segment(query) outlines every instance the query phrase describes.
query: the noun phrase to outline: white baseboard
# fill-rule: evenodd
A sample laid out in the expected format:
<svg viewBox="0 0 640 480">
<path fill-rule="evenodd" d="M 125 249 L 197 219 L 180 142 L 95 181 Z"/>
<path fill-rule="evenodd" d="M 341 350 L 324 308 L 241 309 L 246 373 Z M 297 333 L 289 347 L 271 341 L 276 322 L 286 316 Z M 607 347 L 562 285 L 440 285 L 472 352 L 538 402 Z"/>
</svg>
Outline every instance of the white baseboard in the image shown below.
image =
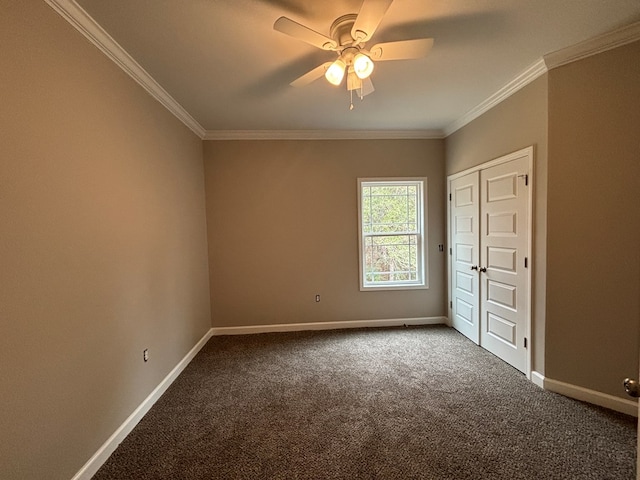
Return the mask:
<svg viewBox="0 0 640 480">
<path fill-rule="evenodd" d="M 408 326 L 425 325 L 446 324 L 446 317 L 421 317 L 417 318 L 384 319 L 374 320 L 364 320 L 321 322 L 303 323 L 260 325 L 231 327 L 212 327 L 212 335 L 236 335 L 261 333 L 282 332 L 313 330 L 327 330 L 376 327 Z"/>
<path fill-rule="evenodd" d="M 590 403 L 607 408 L 629 415 L 638 417 L 638 405 L 636 401 L 625 399 L 560 381 L 551 379 L 535 371 L 532 373 L 531 380 L 537 385 L 547 390 L 572 398 Z"/>
<path fill-rule="evenodd" d="M 176 366 L 135 410 L 74 476 L 71 480 L 89 480 L 98 470 L 115 450 L 124 439 L 128 435 L 155 403 L 202 348 L 212 336 L 211 328 Z"/>
<path fill-rule="evenodd" d="M 544 388 L 544 382 L 545 378 L 543 375 L 536 371 L 532 371 L 530 380 L 536 385 L 540 387 L 540 388 Z"/>
</svg>

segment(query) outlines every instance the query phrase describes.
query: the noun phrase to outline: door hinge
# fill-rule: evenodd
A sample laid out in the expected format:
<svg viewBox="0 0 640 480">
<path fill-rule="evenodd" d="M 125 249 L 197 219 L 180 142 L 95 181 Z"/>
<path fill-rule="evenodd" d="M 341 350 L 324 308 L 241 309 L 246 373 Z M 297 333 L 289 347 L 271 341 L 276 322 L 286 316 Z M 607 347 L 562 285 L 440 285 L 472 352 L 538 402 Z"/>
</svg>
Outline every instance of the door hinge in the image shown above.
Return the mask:
<svg viewBox="0 0 640 480">
<path fill-rule="evenodd" d="M 449 254 L 452 255 L 452 248 L 449 248 Z"/>
<path fill-rule="evenodd" d="M 528 268 L 528 259 L 526 256 L 524 259 L 524 268 Z"/>
<path fill-rule="evenodd" d="M 518 175 L 519 178 L 524 178 L 525 182 L 525 186 L 528 186 L 528 174 L 524 174 L 522 175 Z"/>
<path fill-rule="evenodd" d="M 527 339 L 525 336 L 524 341 L 524 348 L 527 348 Z"/>
<path fill-rule="evenodd" d="M 452 201 L 452 195 L 450 192 L 449 197 L 449 201 Z"/>
<path fill-rule="evenodd" d="M 452 301 L 450 301 L 450 308 L 454 307 L 453 306 Z"/>
</svg>

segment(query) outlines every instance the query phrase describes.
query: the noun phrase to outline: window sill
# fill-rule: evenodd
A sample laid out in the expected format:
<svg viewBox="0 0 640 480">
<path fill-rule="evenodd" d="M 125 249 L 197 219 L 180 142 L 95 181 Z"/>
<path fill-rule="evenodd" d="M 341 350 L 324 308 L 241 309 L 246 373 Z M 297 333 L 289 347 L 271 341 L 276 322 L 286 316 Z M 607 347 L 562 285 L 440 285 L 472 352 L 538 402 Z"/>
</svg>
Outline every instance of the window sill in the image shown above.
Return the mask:
<svg viewBox="0 0 640 480">
<path fill-rule="evenodd" d="M 360 291 L 364 292 L 373 291 L 381 291 L 414 290 L 425 290 L 429 288 L 428 285 L 396 285 L 398 286 L 390 285 L 368 286 L 364 286 L 360 285 Z"/>
</svg>

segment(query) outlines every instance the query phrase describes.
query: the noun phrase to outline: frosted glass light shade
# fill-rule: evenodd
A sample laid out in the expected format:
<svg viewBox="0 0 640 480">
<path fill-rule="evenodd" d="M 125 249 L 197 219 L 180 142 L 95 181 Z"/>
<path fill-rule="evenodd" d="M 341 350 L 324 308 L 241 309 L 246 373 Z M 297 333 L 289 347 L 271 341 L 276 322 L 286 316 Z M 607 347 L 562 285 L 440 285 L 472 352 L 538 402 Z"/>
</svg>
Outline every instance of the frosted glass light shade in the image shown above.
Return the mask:
<svg viewBox="0 0 640 480">
<path fill-rule="evenodd" d="M 354 68 L 350 68 L 347 74 L 347 90 L 350 91 L 354 90 L 358 90 L 362 88 L 362 79 L 359 78 L 355 73 L 353 69 Z"/>
<path fill-rule="evenodd" d="M 337 86 L 341 83 L 345 73 L 346 65 L 340 58 L 331 64 L 325 73 L 325 78 L 332 84 Z"/>
<path fill-rule="evenodd" d="M 366 55 L 362 53 L 358 53 L 354 58 L 353 65 L 354 70 L 357 76 L 361 79 L 368 78 L 371 74 L 374 68 L 374 64 L 372 60 Z"/>
</svg>

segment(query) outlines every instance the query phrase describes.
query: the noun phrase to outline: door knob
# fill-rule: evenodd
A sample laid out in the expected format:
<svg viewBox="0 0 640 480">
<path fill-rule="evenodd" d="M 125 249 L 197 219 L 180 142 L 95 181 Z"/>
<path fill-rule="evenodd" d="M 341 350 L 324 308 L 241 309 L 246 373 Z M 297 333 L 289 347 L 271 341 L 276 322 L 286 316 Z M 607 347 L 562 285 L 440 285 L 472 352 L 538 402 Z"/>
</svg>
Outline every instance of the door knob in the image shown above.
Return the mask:
<svg viewBox="0 0 640 480">
<path fill-rule="evenodd" d="M 626 378 L 623 383 L 625 391 L 628 395 L 635 398 L 640 397 L 640 385 L 636 380 L 628 378 Z"/>
<path fill-rule="evenodd" d="M 479 271 L 484 273 L 485 271 L 486 273 L 487 269 L 486 267 L 481 267 L 480 266 Z"/>
<path fill-rule="evenodd" d="M 471 270 L 475 270 L 478 271 L 478 267 L 477 265 L 473 265 L 472 267 L 471 265 Z"/>
</svg>

